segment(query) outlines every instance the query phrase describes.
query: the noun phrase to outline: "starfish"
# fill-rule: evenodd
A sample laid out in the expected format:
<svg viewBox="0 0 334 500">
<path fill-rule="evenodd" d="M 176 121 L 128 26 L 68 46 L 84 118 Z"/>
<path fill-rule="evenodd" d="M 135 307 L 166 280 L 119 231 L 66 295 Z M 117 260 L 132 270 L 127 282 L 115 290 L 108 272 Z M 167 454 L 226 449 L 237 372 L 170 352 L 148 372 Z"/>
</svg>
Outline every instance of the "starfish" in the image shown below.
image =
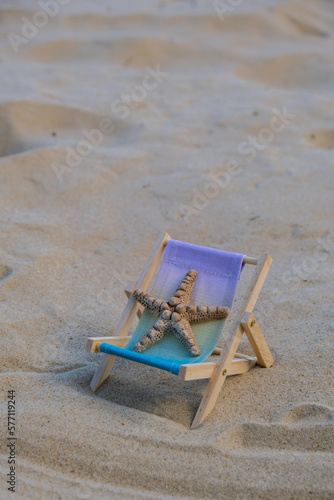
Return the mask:
<svg viewBox="0 0 334 500">
<path fill-rule="evenodd" d="M 192 356 L 197 356 L 201 353 L 199 347 L 189 322 L 195 322 L 226 318 L 231 310 L 227 307 L 221 306 L 210 306 L 190 305 L 190 301 L 197 275 L 196 270 L 189 270 L 186 275 L 177 288 L 173 296 L 167 302 L 139 289 L 135 290 L 133 293 L 134 298 L 154 315 L 158 317 L 157 321 L 154 324 L 133 347 L 133 351 L 140 353 L 142 352 L 162 338 L 170 331 L 174 333 L 179 340 Z"/>
</svg>

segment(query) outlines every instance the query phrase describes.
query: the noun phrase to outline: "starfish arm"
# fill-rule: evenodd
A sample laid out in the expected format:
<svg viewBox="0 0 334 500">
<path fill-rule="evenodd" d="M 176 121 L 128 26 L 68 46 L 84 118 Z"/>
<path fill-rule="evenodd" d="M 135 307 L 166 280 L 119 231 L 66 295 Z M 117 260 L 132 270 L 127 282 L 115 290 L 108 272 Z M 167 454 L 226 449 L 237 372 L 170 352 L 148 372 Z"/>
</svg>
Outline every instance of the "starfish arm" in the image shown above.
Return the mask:
<svg viewBox="0 0 334 500">
<path fill-rule="evenodd" d="M 169 305 L 161 299 L 159 299 L 152 295 L 141 290 L 137 289 L 133 293 L 134 298 L 152 313 L 157 316 L 166 309 L 170 309 Z"/>
<path fill-rule="evenodd" d="M 186 310 L 186 314 L 189 321 L 202 321 L 215 320 L 227 318 L 231 310 L 227 307 L 221 306 L 187 306 Z"/>
<path fill-rule="evenodd" d="M 202 306 L 190 305 L 190 300 L 197 276 L 196 270 L 189 270 L 186 275 L 177 288 L 173 297 L 167 302 L 139 289 L 133 291 L 133 297 L 141 304 L 158 318 L 154 324 L 141 338 L 134 346 L 133 350 L 140 353 L 158 341 L 170 330 L 174 333 L 181 343 L 188 351 L 193 356 L 197 356 L 201 353 L 190 324 L 191 321 L 198 321 L 217 320 L 226 318 L 230 312 L 229 307 L 219 306 Z"/>
<path fill-rule="evenodd" d="M 197 356 L 201 353 L 196 339 L 189 323 L 187 320 L 180 320 L 172 325 L 171 329 L 176 336 L 191 355 L 192 356 Z"/>
<path fill-rule="evenodd" d="M 176 306 L 180 304 L 189 304 L 192 293 L 195 283 L 197 276 L 197 272 L 194 270 L 189 270 L 184 278 L 179 285 L 175 292 L 173 297 L 169 301 L 170 306 Z"/>
<path fill-rule="evenodd" d="M 168 323 L 162 319 L 158 319 L 153 326 L 153 327 L 148 330 L 134 346 L 132 350 L 136 352 L 140 353 L 144 351 L 149 347 L 161 339 L 167 333 L 168 329 Z"/>
</svg>

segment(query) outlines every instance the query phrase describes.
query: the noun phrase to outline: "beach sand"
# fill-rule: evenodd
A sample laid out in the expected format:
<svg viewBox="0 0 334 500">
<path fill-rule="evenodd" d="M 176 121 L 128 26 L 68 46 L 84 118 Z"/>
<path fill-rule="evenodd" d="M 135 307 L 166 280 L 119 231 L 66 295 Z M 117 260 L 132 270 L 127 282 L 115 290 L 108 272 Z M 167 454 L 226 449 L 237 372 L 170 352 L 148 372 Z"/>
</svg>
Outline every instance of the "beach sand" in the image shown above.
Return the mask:
<svg viewBox="0 0 334 500">
<path fill-rule="evenodd" d="M 34 1 L 1 1 L 0 189 L 1 219 L 0 301 L 1 311 L 1 498 L 13 498 L 5 478 L 9 471 L 6 427 L 8 389 L 16 390 L 16 499 L 184 498 L 334 499 L 333 464 L 333 281 L 334 231 L 333 224 L 334 156 L 333 51 L 334 3 L 330 1 L 210 2 L 189 1 L 95 2 L 87 0 L 53 1 L 48 15 Z M 127 300 L 122 289 L 139 274 L 160 231 L 167 231 L 175 239 L 254 256 L 267 251 L 274 259 L 255 312 L 277 363 L 270 369 L 254 368 L 249 374 L 228 378 L 212 414 L 200 428 L 190 431 L 190 425 L 208 381 L 182 382 L 173 375 L 119 359 L 111 375 L 94 396 L 89 386 L 100 356 L 84 352 L 87 336 L 112 336 Z M 238 289 L 241 295 L 252 270 L 247 269 Z M 251 355 L 249 344 L 243 338 L 239 351 Z"/>
</svg>

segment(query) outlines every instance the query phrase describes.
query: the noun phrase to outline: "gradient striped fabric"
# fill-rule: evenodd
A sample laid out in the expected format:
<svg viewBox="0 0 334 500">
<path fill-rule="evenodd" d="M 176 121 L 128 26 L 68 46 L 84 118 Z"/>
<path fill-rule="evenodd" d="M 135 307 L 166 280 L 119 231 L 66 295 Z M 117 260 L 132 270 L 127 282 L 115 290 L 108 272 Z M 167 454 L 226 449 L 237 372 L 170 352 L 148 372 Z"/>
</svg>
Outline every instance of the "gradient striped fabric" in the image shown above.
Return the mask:
<svg viewBox="0 0 334 500">
<path fill-rule="evenodd" d="M 198 274 L 190 303 L 198 305 L 223 305 L 232 308 L 237 286 L 243 267 L 243 255 L 190 244 L 175 240 L 169 240 L 167 245 L 162 263 L 156 279 L 149 291 L 158 297 L 167 300 L 173 295 L 178 285 L 190 269 L 196 270 Z M 147 330 L 152 327 L 157 318 L 145 310 L 126 349 L 115 348 L 104 343 L 100 347 L 101 351 L 127 358 L 157 367 L 177 374 L 182 364 L 204 362 L 213 351 L 222 333 L 226 320 L 218 320 L 191 324 L 202 354 L 197 357 L 191 357 L 175 336 L 170 332 L 155 344 L 147 349 L 144 354 L 133 353 L 132 348 Z"/>
</svg>

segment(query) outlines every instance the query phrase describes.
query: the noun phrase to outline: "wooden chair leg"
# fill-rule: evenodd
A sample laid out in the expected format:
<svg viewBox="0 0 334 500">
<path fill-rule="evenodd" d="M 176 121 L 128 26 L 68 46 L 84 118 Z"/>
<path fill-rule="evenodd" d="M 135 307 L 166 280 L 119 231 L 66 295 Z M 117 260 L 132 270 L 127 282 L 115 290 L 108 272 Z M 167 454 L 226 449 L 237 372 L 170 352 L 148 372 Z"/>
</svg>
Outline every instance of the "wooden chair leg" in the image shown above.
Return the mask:
<svg viewBox="0 0 334 500">
<path fill-rule="evenodd" d="M 214 371 L 202 400 L 191 426 L 192 429 L 197 428 L 204 421 L 214 408 L 215 405 L 222 387 L 224 383 L 231 363 L 234 357 L 243 334 L 244 333 L 240 325 L 233 339 L 232 343 L 227 354 L 222 353 L 216 367 L 215 371 Z"/>
<path fill-rule="evenodd" d="M 161 233 L 158 238 L 138 280 L 137 283 L 138 288 L 145 290 L 147 289 L 159 264 L 161 257 L 163 254 L 168 241 L 170 237 L 168 233 Z M 139 304 L 132 295 L 131 295 L 122 315 L 118 325 L 115 331 L 115 336 L 126 336 L 128 333 L 135 316 L 139 308 Z M 95 392 L 98 388 L 106 379 L 109 375 L 115 361 L 117 357 L 108 354 L 104 354 L 91 382 L 91 389 Z"/>
<path fill-rule="evenodd" d="M 257 321 L 253 313 L 247 312 L 244 316 L 241 325 L 247 337 L 256 356 L 258 360 L 258 364 L 263 367 L 267 368 L 271 367 L 274 363 L 274 359 Z"/>
<path fill-rule="evenodd" d="M 214 408 L 227 373 L 227 369 L 235 354 L 244 331 L 241 323 L 246 312 L 252 313 L 255 305 L 264 283 L 272 262 L 270 255 L 263 254 L 260 257 L 256 266 L 244 300 L 239 303 L 238 309 L 234 312 L 233 316 L 227 326 L 224 337 L 224 344 L 215 370 L 212 376 L 194 419 L 191 428 L 196 428 L 204 421 Z"/>
</svg>

